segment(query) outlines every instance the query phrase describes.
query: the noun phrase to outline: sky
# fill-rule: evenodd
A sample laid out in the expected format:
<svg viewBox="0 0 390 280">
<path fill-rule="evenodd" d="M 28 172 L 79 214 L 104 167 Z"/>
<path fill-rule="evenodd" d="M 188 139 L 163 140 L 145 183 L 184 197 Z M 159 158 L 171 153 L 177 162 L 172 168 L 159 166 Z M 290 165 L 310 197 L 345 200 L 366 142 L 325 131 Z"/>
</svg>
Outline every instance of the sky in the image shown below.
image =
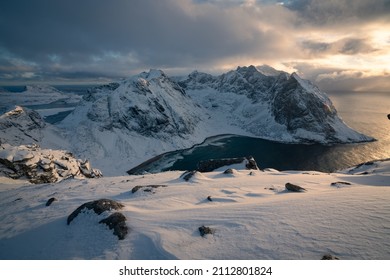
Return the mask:
<svg viewBox="0 0 390 280">
<path fill-rule="evenodd" d="M 170 75 L 184 75 L 196 70 L 216 74 L 220 74 L 240 66 L 267 64 L 279 70 L 297 73 L 327 91 L 390 91 L 390 0 L 289 0 L 283 1 L 263 0 L 85 0 L 5 0 L 0 2 L 0 85 L 46 83 L 52 84 L 103 83 L 137 74 L 151 68 L 160 69 Z"/>
</svg>

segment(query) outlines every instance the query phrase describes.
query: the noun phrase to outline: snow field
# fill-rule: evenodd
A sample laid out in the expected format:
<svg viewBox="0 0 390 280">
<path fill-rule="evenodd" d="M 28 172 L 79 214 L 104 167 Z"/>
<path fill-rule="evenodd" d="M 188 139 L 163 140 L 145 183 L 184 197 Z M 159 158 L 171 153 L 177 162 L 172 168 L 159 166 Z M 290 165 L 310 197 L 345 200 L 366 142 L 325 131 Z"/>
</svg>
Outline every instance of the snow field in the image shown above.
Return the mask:
<svg viewBox="0 0 390 280">
<path fill-rule="evenodd" d="M 328 174 L 316 172 L 298 172 L 256 171 L 251 176 L 247 170 L 237 170 L 232 174 L 224 174 L 219 171 L 199 174 L 187 182 L 180 178 L 181 173 L 176 171 L 138 176 L 111 177 L 85 180 L 66 180 L 56 184 L 15 186 L 6 188 L 10 183 L 5 182 L 0 185 L 0 207 L 2 214 L 0 221 L 0 259 L 218 259 L 320 259 L 325 254 L 332 254 L 341 259 L 390 259 L 390 191 L 389 184 L 390 162 L 382 162 L 379 166 L 380 173 L 376 172 L 364 175 L 345 174 L 341 173 Z M 88 212 L 79 215 L 68 227 L 66 217 L 84 202 L 108 197 L 124 204 L 125 208 L 119 211 L 127 217 L 129 233 L 124 240 L 119 241 L 106 226 L 97 223 L 110 213 L 99 215 Z M 164 184 L 169 187 L 153 189 L 150 193 L 141 189 L 134 193 L 130 192 L 136 185 Z M 285 190 L 284 186 L 288 181 L 306 188 L 307 192 L 293 193 Z M 201 237 L 197 228 L 204 225 L 215 230 L 214 234 Z M 46 208 L 45 203 L 52 196 L 59 200 Z M 352 185 L 341 184 L 330 186 L 334 182 L 348 182 Z"/>
</svg>

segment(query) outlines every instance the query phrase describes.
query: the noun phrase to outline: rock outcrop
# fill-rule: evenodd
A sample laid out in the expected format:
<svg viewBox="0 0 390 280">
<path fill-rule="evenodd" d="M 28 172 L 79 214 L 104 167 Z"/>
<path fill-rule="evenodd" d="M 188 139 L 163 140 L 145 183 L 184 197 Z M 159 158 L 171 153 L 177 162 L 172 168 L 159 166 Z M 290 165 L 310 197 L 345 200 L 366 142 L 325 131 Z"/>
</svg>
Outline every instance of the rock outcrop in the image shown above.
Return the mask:
<svg viewBox="0 0 390 280">
<path fill-rule="evenodd" d="M 27 179 L 32 183 L 38 184 L 41 183 L 54 183 L 69 178 L 95 178 L 103 176 L 100 170 L 92 168 L 88 160 L 82 160 L 74 158 L 72 154 L 63 150 L 58 150 L 42 149 L 36 144 L 30 145 L 12 146 L 8 144 L 0 144 L 0 175 L 15 179 Z"/>
<path fill-rule="evenodd" d="M 80 206 L 69 215 L 67 219 L 67 223 L 68 225 L 81 213 L 86 210 L 93 210 L 97 215 L 101 215 L 103 213 L 107 211 L 118 210 L 123 209 L 124 205 L 116 201 L 108 199 L 101 199 L 92 201 L 85 203 Z M 99 224 L 106 224 L 111 231 L 113 228 L 113 234 L 117 236 L 119 240 L 123 240 L 128 233 L 129 230 L 126 224 L 126 217 L 122 213 L 118 212 L 114 212 L 106 218 L 99 221 Z"/>
<path fill-rule="evenodd" d="M 294 192 L 305 192 L 306 190 L 306 189 L 300 186 L 294 184 L 288 183 L 286 183 L 285 186 L 286 190 Z"/>
<path fill-rule="evenodd" d="M 128 233 L 128 228 L 126 224 L 126 217 L 121 213 L 117 212 L 112 214 L 108 217 L 99 221 L 99 224 L 103 223 L 104 224 L 108 226 L 110 230 L 113 229 L 113 234 L 117 236 L 119 240 L 123 240 L 126 236 Z"/>
<path fill-rule="evenodd" d="M 121 209 L 125 206 L 124 205 L 120 203 L 113 200 L 107 199 L 100 199 L 98 200 L 92 201 L 85 203 L 80 206 L 69 215 L 67 219 L 67 223 L 68 225 L 84 210 L 92 210 L 98 215 L 99 215 L 106 211 L 117 210 Z"/>
</svg>

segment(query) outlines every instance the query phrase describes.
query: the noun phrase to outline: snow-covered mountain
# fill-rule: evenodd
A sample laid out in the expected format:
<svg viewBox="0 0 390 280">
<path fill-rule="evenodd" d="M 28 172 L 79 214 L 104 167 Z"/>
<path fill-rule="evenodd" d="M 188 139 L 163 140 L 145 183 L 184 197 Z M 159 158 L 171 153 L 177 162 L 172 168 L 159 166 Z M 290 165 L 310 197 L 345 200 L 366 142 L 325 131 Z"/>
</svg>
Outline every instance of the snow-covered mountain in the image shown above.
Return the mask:
<svg viewBox="0 0 390 280">
<path fill-rule="evenodd" d="M 68 142 L 62 137 L 62 131 L 58 128 L 45 122 L 43 118 L 35 111 L 24 107 L 16 106 L 14 109 L 0 116 L 0 143 L 7 143 L 15 146 L 27 144 L 38 144 L 46 148 L 69 149 Z"/>
<path fill-rule="evenodd" d="M 107 169 L 116 171 L 121 170 L 126 171 L 128 167 L 142 162 L 163 152 L 191 146 L 204 140 L 204 135 L 197 133 L 200 127 L 199 123 L 204 123 L 205 113 L 185 92 L 181 87 L 166 76 L 161 70 L 151 70 L 117 83 L 99 87 L 91 90 L 78 107 L 66 118 L 62 122 L 59 126 L 66 131 L 76 154 L 89 158 L 99 166 L 106 174 Z"/>
<path fill-rule="evenodd" d="M 232 125 L 239 126 L 255 136 L 283 142 L 316 142 L 328 144 L 337 143 L 363 142 L 373 140 L 373 139 L 355 131 L 348 127 L 340 118 L 330 99 L 314 85 L 310 82 L 299 77 L 296 73 L 290 74 L 276 70 L 268 66 L 261 66 L 259 71 L 254 65 L 247 67 L 241 67 L 218 76 L 213 76 L 205 73 L 193 72 L 187 78 L 180 81 L 180 85 L 195 99 L 201 104 L 205 106 L 211 103 L 215 111 L 224 111 L 230 114 L 230 121 Z"/>
<path fill-rule="evenodd" d="M 20 107 L 2 116 L 0 120 L 0 140 L 13 145 L 37 143 L 46 148 L 66 149 L 75 153 L 78 157 L 87 158 L 107 175 L 123 174 L 128 169 L 164 152 L 190 147 L 203 141 L 208 137 L 220 134 L 237 134 L 258 137 L 281 142 L 296 143 L 310 143 L 317 142 L 327 144 L 371 141 L 372 139 L 349 128 L 338 116 L 335 108 L 329 98 L 310 82 L 302 79 L 296 73 L 290 74 L 276 70 L 268 66 L 254 67 L 241 67 L 218 76 L 198 72 L 194 72 L 180 80 L 174 80 L 159 70 L 151 70 L 122 81 L 94 88 L 83 99 L 73 112 L 58 125 L 62 132 L 58 131 L 44 123 L 38 114 Z"/>
</svg>

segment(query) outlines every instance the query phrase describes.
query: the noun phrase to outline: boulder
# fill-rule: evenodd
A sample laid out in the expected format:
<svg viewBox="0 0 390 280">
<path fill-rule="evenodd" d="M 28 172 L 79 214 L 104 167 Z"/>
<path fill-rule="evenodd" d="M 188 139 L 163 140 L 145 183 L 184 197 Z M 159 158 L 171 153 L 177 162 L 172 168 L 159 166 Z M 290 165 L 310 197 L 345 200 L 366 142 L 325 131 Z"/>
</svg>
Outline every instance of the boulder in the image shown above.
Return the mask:
<svg viewBox="0 0 390 280">
<path fill-rule="evenodd" d="M 332 254 L 325 254 L 322 258 L 321 260 L 339 260 L 339 258 L 331 255 Z"/>
<path fill-rule="evenodd" d="M 194 170 L 192 171 L 187 171 L 183 173 L 180 177 L 181 178 L 185 180 L 185 181 L 189 181 L 198 171 Z"/>
<path fill-rule="evenodd" d="M 332 186 L 339 188 L 344 186 L 348 186 L 352 184 L 351 183 L 342 181 L 338 181 L 336 182 L 332 182 L 331 185 Z"/>
<path fill-rule="evenodd" d="M 215 230 L 209 227 L 207 227 L 203 225 L 204 226 L 199 227 L 198 229 L 200 233 L 201 236 L 204 237 L 204 235 L 209 234 L 214 234 Z"/>
<path fill-rule="evenodd" d="M 297 185 L 291 184 L 292 183 L 287 183 L 286 182 L 285 187 L 288 191 L 297 192 L 303 192 L 307 190 Z"/>
<path fill-rule="evenodd" d="M 46 206 L 50 206 L 54 201 L 59 201 L 54 197 L 51 198 L 46 202 Z"/>
<path fill-rule="evenodd" d="M 73 219 L 77 217 L 79 213 L 81 213 L 84 209 L 91 210 L 92 210 L 98 215 L 106 211 L 114 210 L 118 210 L 124 207 L 124 205 L 120 203 L 113 200 L 107 199 L 101 199 L 93 201 L 92 201 L 85 203 L 80 206 L 68 216 L 67 220 L 67 224 L 69 225 Z"/>
<path fill-rule="evenodd" d="M 230 168 L 227 169 L 222 173 L 227 174 L 234 174 L 234 169 Z"/>
<path fill-rule="evenodd" d="M 155 189 L 161 187 L 167 187 L 167 185 L 147 185 L 143 186 L 139 185 L 140 186 L 136 186 L 132 189 L 132 193 L 134 193 L 138 191 L 139 189 L 144 188 L 144 192 L 151 192 L 152 189 Z"/>
<path fill-rule="evenodd" d="M 104 223 L 102 224 L 106 224 L 109 228 L 109 229 L 113 229 L 113 234 L 117 236 L 119 240 L 123 240 L 128 233 L 128 228 L 126 224 L 126 217 L 121 213 L 117 212 L 112 214 L 108 217 L 99 221 L 99 224 Z"/>
<path fill-rule="evenodd" d="M 248 157 L 246 159 L 247 162 L 246 163 L 246 168 L 250 170 L 257 170 L 259 169 L 255 160 L 252 156 Z"/>
</svg>

